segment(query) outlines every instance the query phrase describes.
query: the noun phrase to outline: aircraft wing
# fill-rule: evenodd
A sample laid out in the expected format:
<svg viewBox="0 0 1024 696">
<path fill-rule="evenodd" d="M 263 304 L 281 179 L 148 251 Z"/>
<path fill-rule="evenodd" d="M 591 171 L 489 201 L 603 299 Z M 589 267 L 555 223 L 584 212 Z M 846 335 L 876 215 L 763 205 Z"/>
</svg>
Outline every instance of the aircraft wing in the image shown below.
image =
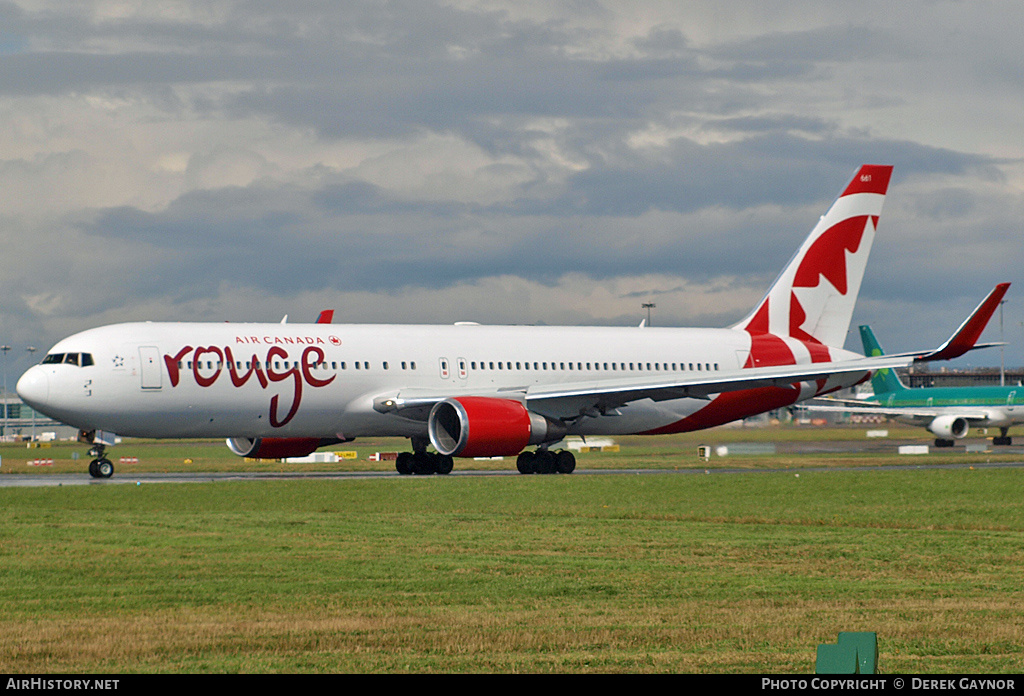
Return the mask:
<svg viewBox="0 0 1024 696">
<path fill-rule="evenodd" d="M 981 410 L 964 409 L 963 407 L 953 407 L 887 406 L 861 403 L 857 404 L 850 401 L 824 399 L 817 401 L 813 400 L 796 405 L 799 408 L 810 411 L 854 413 L 910 418 L 928 421 L 943 415 L 955 415 L 966 419 L 971 422 L 985 422 L 991 419 L 991 414 Z"/>
<path fill-rule="evenodd" d="M 844 361 L 743 369 L 710 373 L 675 373 L 647 378 L 624 378 L 542 385 L 527 385 L 484 393 L 474 392 L 472 396 L 486 396 L 524 401 L 529 409 L 554 418 L 569 419 L 611 412 L 631 402 L 643 399 L 658 401 L 683 398 L 709 399 L 714 394 L 765 387 L 799 389 L 800 382 L 811 382 L 842 374 L 868 373 L 879 369 L 909 366 L 914 358 L 910 356 L 881 356 Z M 382 395 L 374 399 L 374 409 L 383 413 L 392 413 L 415 420 L 426 420 L 434 403 L 461 394 L 428 392 L 419 390 L 403 390 L 394 395 Z"/>
<path fill-rule="evenodd" d="M 603 414 L 634 401 L 645 399 L 656 401 L 684 398 L 710 399 L 711 395 L 767 387 L 774 387 L 799 390 L 801 382 L 814 382 L 835 376 L 862 373 L 866 375 L 878 369 L 907 366 L 913 358 L 882 356 L 847 361 L 744 369 L 700 375 L 691 373 L 669 375 L 647 379 L 603 380 L 589 383 L 545 385 L 528 389 L 525 394 L 525 401 L 530 409 L 549 416 L 563 418 Z"/>
<path fill-rule="evenodd" d="M 959 407 L 935 407 L 907 406 L 903 407 L 891 406 L 877 406 L 867 405 L 855 406 L 835 404 L 824 404 L 812 401 L 796 405 L 802 410 L 817 412 L 841 412 L 847 414 L 879 415 L 892 418 L 898 418 L 904 422 L 926 427 L 937 418 L 944 416 L 964 419 L 972 426 L 979 427 L 991 425 L 994 419 L 1000 420 L 996 412 Z"/>
</svg>

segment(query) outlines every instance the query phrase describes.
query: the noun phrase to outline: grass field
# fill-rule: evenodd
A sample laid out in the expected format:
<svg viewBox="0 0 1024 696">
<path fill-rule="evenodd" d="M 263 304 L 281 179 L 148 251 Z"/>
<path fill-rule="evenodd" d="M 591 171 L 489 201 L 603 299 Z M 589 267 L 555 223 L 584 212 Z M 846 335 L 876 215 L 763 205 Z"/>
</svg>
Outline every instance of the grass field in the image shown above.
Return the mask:
<svg viewBox="0 0 1024 696">
<path fill-rule="evenodd" d="M 830 463 L 830 456 L 745 457 L 751 469 L 797 468 L 773 473 L 514 477 L 410 477 L 339 481 L 271 481 L 181 485 L 115 485 L 0 489 L 0 671 L 8 673 L 61 672 L 813 672 L 816 645 L 835 641 L 838 631 L 877 631 L 881 668 L 885 673 L 1020 672 L 1024 667 L 1024 469 L 979 469 L 810 472 L 806 467 Z M 722 464 L 697 462 L 687 440 L 652 438 L 634 452 L 580 456 L 581 466 L 656 460 L 671 468 Z M 164 457 L 173 462 L 207 449 L 212 462 L 223 448 L 205 443 L 168 446 Z M 3 470 L 11 472 L 11 453 L 3 448 Z M 681 453 L 674 464 L 668 451 L 673 440 Z"/>
</svg>

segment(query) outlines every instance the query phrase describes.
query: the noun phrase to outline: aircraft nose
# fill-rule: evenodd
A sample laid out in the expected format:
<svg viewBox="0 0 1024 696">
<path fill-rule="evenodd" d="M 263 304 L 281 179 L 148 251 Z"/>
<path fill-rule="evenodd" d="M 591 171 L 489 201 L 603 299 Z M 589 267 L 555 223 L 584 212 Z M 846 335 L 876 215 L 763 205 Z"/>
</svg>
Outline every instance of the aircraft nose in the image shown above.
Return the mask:
<svg viewBox="0 0 1024 696">
<path fill-rule="evenodd" d="M 22 400 L 34 409 L 39 410 L 39 407 L 45 405 L 49 397 L 49 380 L 45 371 L 37 366 L 29 369 L 18 381 L 16 388 L 17 393 Z"/>
</svg>

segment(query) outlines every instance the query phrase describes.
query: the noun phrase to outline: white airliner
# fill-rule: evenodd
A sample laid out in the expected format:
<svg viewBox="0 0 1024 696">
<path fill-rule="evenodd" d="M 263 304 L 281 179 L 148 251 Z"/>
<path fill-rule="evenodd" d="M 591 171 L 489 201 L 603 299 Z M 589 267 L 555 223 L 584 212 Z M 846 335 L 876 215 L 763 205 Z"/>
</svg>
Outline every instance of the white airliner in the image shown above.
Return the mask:
<svg viewBox="0 0 1024 696">
<path fill-rule="evenodd" d="M 367 325 L 333 325 L 326 314 L 315 324 L 125 323 L 84 331 L 61 341 L 17 382 L 18 395 L 36 410 L 80 429 L 82 440 L 92 445 L 91 475 L 109 478 L 114 468 L 104 452 L 117 435 L 156 438 L 224 437 L 237 455 L 264 458 L 302 456 L 320 447 L 370 436 L 410 437 L 412 451 L 400 455 L 395 465 L 401 473 L 449 473 L 455 457 L 514 456 L 520 472 L 571 472 L 576 464 L 571 452 L 550 449 L 567 435 L 654 434 L 702 430 L 858 384 L 875 370 L 958 356 L 973 346 L 955 337 L 940 351 L 867 358 L 842 350 L 893 167 L 862 165 L 752 313 L 731 328 L 594 327 Z"/>
</svg>

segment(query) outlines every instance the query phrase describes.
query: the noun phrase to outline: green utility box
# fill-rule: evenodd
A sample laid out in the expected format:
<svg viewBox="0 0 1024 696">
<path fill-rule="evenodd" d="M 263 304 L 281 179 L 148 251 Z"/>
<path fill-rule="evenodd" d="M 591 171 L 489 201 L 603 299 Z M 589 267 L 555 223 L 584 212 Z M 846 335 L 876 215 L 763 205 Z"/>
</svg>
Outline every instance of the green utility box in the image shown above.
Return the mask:
<svg viewBox="0 0 1024 696">
<path fill-rule="evenodd" d="M 877 636 L 872 632 L 839 632 L 837 644 L 822 644 L 818 646 L 815 672 L 819 674 L 876 674 L 878 661 Z"/>
<path fill-rule="evenodd" d="M 858 660 L 858 674 L 876 674 L 878 670 L 878 653 L 876 632 L 839 632 L 837 641 L 840 646 L 846 645 L 856 649 Z"/>
</svg>

